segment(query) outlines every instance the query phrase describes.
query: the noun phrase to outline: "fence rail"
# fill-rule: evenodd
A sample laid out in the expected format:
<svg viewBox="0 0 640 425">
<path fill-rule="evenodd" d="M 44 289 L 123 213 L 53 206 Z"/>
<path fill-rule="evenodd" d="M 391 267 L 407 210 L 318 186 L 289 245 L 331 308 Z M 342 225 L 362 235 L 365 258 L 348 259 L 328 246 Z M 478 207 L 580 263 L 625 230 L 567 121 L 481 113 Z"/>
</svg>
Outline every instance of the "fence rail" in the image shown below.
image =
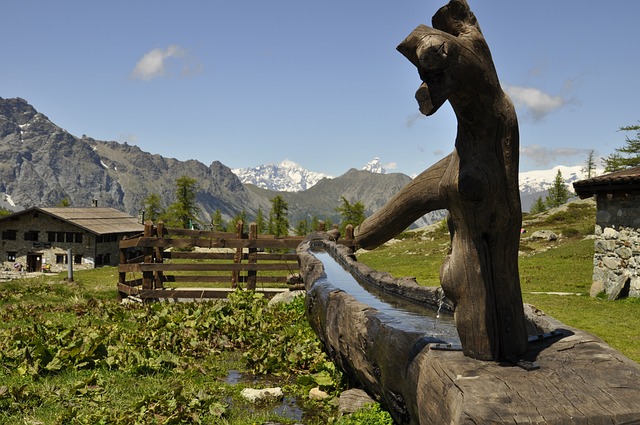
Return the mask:
<svg viewBox="0 0 640 425">
<path fill-rule="evenodd" d="M 133 295 L 145 299 L 178 298 L 224 298 L 243 283 L 248 290 L 257 290 L 269 296 L 288 288 L 266 288 L 262 285 L 290 283 L 291 275 L 298 275 L 299 268 L 297 255 L 293 251 L 305 237 L 298 236 L 277 237 L 269 235 L 258 235 L 256 223 L 250 223 L 248 233 L 243 232 L 244 223 L 238 221 L 235 233 L 165 228 L 161 221 L 156 227 L 150 222 L 146 222 L 143 235 L 123 240 L 119 243 L 120 255 L 118 290 L 121 297 Z M 217 283 L 229 283 L 224 287 L 167 287 L 174 283 L 208 284 Z M 344 245 L 353 246 L 353 227 L 348 225 L 346 238 L 339 240 Z M 196 248 L 204 249 L 199 251 L 189 251 Z"/>
</svg>

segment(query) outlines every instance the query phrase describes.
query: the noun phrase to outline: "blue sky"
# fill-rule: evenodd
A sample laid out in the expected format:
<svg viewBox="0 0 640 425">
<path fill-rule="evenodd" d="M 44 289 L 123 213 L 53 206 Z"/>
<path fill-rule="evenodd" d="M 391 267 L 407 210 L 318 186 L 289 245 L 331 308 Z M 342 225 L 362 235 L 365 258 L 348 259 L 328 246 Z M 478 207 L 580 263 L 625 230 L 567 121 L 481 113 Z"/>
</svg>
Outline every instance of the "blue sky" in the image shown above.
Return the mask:
<svg viewBox="0 0 640 425">
<path fill-rule="evenodd" d="M 432 117 L 421 117 L 413 96 L 420 82 L 414 66 L 394 49 L 418 24 L 430 25 L 431 17 L 445 1 L 422 0 L 272 1 L 132 1 L 112 0 L 107 2 L 3 0 L 3 44 L 0 71 L 0 98 L 22 97 L 71 134 L 134 144 L 146 151 L 184 160 L 195 159 L 207 164 L 217 160 L 234 169 L 290 159 L 311 170 L 337 176 L 378 156 L 390 171 L 417 174 L 453 149 L 456 120 L 447 104 Z M 622 126 L 640 123 L 639 32 L 640 1 L 550 0 L 469 0 L 491 49 L 501 83 L 515 103 L 520 123 L 521 171 L 584 163 L 591 148 L 601 158 L 624 144 L 625 133 L 617 131 Z"/>
</svg>

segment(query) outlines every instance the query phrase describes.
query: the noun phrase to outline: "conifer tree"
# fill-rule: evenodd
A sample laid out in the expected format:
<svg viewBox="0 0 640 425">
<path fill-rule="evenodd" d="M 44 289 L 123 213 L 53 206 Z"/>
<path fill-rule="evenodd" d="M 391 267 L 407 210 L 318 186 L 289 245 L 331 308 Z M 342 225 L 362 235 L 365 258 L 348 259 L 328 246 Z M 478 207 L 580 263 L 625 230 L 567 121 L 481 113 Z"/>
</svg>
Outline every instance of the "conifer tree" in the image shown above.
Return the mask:
<svg viewBox="0 0 640 425">
<path fill-rule="evenodd" d="M 264 214 L 261 208 L 258 208 L 255 221 L 257 229 L 258 234 L 263 234 L 266 232 L 267 228 L 265 219 Z"/>
<path fill-rule="evenodd" d="M 199 209 L 196 203 L 196 198 L 198 190 L 198 185 L 196 179 L 186 176 L 182 176 L 176 180 L 176 201 L 170 205 L 165 214 L 165 223 L 170 227 L 193 228 L 197 227 L 197 216 Z"/>
<path fill-rule="evenodd" d="M 594 150 L 590 150 L 584 167 L 582 169 L 585 178 L 589 179 L 587 178 L 595 177 L 596 173 L 596 165 L 594 157 Z"/>
<path fill-rule="evenodd" d="M 558 207 L 562 205 L 567 202 L 570 196 L 570 192 L 565 184 L 564 179 L 560 170 L 558 170 L 553 184 L 549 190 L 545 202 L 548 208 L 553 208 Z"/>
<path fill-rule="evenodd" d="M 543 212 L 547 210 L 547 206 L 540 195 L 533 204 L 530 209 L 530 213 L 533 214 L 538 214 Z"/>
<path fill-rule="evenodd" d="M 301 220 L 299 220 L 295 233 L 298 236 L 304 236 L 308 234 L 309 232 L 309 224 L 306 218 Z"/>
<path fill-rule="evenodd" d="M 636 138 L 632 139 L 627 134 L 624 147 L 615 149 L 614 153 L 603 159 L 605 167 L 605 172 L 610 172 L 619 171 L 627 168 L 640 166 L 640 125 L 622 127 L 618 130 L 627 132 L 632 131 L 636 131 Z"/>
<path fill-rule="evenodd" d="M 145 221 L 150 220 L 155 224 L 164 213 L 164 209 L 162 208 L 162 204 L 160 196 L 156 193 L 151 193 L 144 199 Z"/>
<path fill-rule="evenodd" d="M 340 213 L 341 218 L 340 229 L 341 233 L 344 234 L 345 228 L 349 223 L 355 227 L 362 223 L 365 220 L 364 205 L 362 202 L 358 201 L 351 203 L 342 195 L 341 200 L 342 204 L 336 208 L 336 212 Z"/>
<path fill-rule="evenodd" d="M 222 217 L 221 211 L 218 209 L 216 209 L 212 218 L 212 224 L 213 230 L 218 231 L 225 231 L 226 229 L 226 225 Z"/>
<path fill-rule="evenodd" d="M 279 194 L 276 197 L 270 200 L 272 207 L 269 215 L 268 228 L 268 233 L 275 236 L 284 236 L 288 235 L 288 229 L 289 225 L 287 216 L 288 212 L 288 204 Z"/>
<path fill-rule="evenodd" d="M 243 228 L 242 230 L 244 233 L 248 226 L 246 215 L 246 213 L 243 209 L 240 213 L 236 214 L 236 215 L 227 225 L 227 232 L 234 233 L 237 231 L 237 223 L 241 221 L 243 222 Z"/>
</svg>

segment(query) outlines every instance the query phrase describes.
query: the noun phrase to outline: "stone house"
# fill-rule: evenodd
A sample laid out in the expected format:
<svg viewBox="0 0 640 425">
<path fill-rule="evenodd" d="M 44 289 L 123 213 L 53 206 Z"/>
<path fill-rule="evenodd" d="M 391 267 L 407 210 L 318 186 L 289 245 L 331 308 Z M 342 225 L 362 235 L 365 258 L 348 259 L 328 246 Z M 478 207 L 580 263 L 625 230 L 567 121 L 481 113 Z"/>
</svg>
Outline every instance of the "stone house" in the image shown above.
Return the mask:
<svg viewBox="0 0 640 425">
<path fill-rule="evenodd" d="M 113 208 L 88 207 L 78 208 L 67 207 L 45 208 L 34 207 L 0 218 L 0 240 L 1 246 L 0 255 L 4 269 L 9 270 L 20 268 L 28 272 L 45 271 L 59 272 L 67 269 L 69 261 L 73 261 L 74 269 L 87 269 L 107 265 L 116 265 L 120 262 L 118 244 L 123 237 L 143 232 L 144 226 L 137 219 Z M 69 249 L 73 258 L 67 258 Z"/>
<path fill-rule="evenodd" d="M 610 299 L 625 297 L 640 297 L 640 167 L 636 167 L 575 182 L 573 186 L 578 196 L 583 199 L 594 196 L 597 203 L 595 234 L 593 283 L 591 289 L 592 297 L 602 292 L 606 293 Z"/>
</svg>

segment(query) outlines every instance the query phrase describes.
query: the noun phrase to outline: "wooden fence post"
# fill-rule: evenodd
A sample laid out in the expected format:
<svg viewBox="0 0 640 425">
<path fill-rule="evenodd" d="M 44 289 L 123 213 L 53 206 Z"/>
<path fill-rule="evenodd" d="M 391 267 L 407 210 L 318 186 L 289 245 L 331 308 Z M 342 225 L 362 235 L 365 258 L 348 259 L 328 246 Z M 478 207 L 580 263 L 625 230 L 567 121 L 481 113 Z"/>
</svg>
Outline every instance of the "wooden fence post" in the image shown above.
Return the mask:
<svg viewBox="0 0 640 425">
<path fill-rule="evenodd" d="M 240 220 L 236 222 L 236 236 L 239 240 L 243 238 L 243 233 L 244 221 Z M 235 269 L 232 273 L 232 288 L 237 288 L 238 284 L 240 281 L 240 271 Z M 238 247 L 234 256 L 234 264 L 241 264 L 243 253 L 243 247 Z"/>
<path fill-rule="evenodd" d="M 148 290 L 153 289 L 153 272 L 149 271 L 143 271 L 142 284 L 142 290 Z M 153 262 L 153 248 L 149 247 L 143 247 L 143 263 L 147 264 Z M 153 223 L 149 220 L 147 220 L 144 225 L 144 237 L 153 237 Z"/>
<path fill-rule="evenodd" d="M 126 254 L 124 249 L 119 247 L 119 264 L 122 265 L 127 263 L 127 259 Z M 119 277 L 118 281 L 120 287 L 120 283 L 122 285 L 126 284 L 126 272 L 119 272 Z M 128 296 L 128 294 L 118 291 L 118 300 L 120 301 Z"/>
<path fill-rule="evenodd" d="M 258 237 L 257 224 L 252 222 L 249 227 L 249 239 L 251 242 L 250 246 L 248 249 L 248 264 L 256 264 L 258 255 L 257 252 L 257 248 L 255 247 L 255 243 Z M 247 290 L 256 290 L 257 270 L 249 270 L 247 273 Z"/>
<path fill-rule="evenodd" d="M 352 224 L 348 224 L 345 228 L 345 234 L 346 246 L 350 248 L 351 250 L 355 252 L 354 230 L 354 226 Z"/>
<path fill-rule="evenodd" d="M 154 274 L 154 289 L 164 289 L 164 278 L 163 271 L 155 271 Z M 159 263 L 163 263 L 163 248 L 159 246 L 154 247 L 154 262 Z M 159 221 L 157 225 L 156 231 L 158 238 L 164 238 L 164 225 L 163 221 Z"/>
</svg>

